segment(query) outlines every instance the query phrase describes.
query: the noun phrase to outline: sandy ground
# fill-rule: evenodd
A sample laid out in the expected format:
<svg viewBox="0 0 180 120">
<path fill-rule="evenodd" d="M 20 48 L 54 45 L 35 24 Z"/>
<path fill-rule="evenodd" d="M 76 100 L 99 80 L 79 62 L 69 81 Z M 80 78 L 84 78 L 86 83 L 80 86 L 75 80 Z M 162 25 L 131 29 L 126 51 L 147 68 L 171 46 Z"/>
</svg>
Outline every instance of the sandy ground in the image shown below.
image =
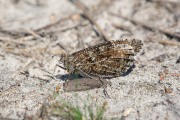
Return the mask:
<svg viewBox="0 0 180 120">
<path fill-rule="evenodd" d="M 131 39 L 132 38 L 141 39 L 144 44 L 142 49 L 135 58 L 136 60 L 135 66 L 129 74 L 107 80 L 112 83 L 107 85 L 107 91 L 110 96 L 110 99 L 104 96 L 102 87 L 98 88 L 98 83 L 91 84 L 91 89 L 85 90 L 77 91 L 70 86 L 68 92 L 65 92 L 62 84 L 63 80 L 62 76 L 68 72 L 60 68 L 56 67 L 56 64 L 62 64 L 58 61 L 64 49 L 69 54 L 81 49 L 103 42 L 103 38 L 97 29 L 97 26 L 92 23 L 87 19 L 80 16 L 85 12 L 78 8 L 73 4 L 67 0 L 0 0 L 0 119 L 31 119 L 40 109 L 43 104 L 50 104 L 57 100 L 64 100 L 80 106 L 91 98 L 91 102 L 101 105 L 107 101 L 107 109 L 104 115 L 105 119 L 125 119 L 129 120 L 134 119 L 150 119 L 171 120 L 180 119 L 180 36 L 180 4 L 179 0 L 104 0 L 98 0 L 94 1 L 90 0 L 82 1 L 89 9 L 91 16 L 100 27 L 104 30 L 106 34 L 111 40 L 115 40 L 125 38 Z M 84 78 L 80 81 L 91 83 L 89 78 Z M 59 92 L 55 98 L 54 92 Z"/>
</svg>

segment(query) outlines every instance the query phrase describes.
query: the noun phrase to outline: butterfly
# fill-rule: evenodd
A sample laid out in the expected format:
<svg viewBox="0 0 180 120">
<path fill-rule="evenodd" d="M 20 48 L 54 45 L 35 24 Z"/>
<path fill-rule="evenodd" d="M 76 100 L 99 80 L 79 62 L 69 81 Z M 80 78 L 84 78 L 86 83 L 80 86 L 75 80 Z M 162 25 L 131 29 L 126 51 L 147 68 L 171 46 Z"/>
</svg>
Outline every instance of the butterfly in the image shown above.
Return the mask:
<svg viewBox="0 0 180 120">
<path fill-rule="evenodd" d="M 141 49 L 143 44 L 141 40 L 134 39 L 130 40 L 126 39 L 121 39 L 123 40 L 117 40 L 107 41 L 81 50 L 76 52 L 69 55 L 67 54 L 63 54 L 61 55 L 61 59 L 60 61 L 64 64 L 64 68 L 71 74 L 72 73 L 78 73 L 82 75 L 86 75 L 91 76 L 103 78 L 101 77 L 117 77 L 125 73 L 134 65 L 134 61 L 135 61 L 134 57 Z"/>
</svg>

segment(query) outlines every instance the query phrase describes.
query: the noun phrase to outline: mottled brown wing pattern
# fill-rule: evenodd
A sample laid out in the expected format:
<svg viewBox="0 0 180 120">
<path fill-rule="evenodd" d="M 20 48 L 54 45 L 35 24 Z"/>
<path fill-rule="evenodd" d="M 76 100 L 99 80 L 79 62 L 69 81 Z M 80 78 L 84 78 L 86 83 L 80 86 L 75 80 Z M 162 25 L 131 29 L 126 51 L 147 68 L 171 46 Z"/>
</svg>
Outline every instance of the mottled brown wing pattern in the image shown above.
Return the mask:
<svg viewBox="0 0 180 120">
<path fill-rule="evenodd" d="M 134 59 L 134 55 L 138 52 L 139 52 L 142 46 L 142 42 L 140 40 L 132 39 L 134 40 L 129 40 L 125 39 L 127 40 L 122 40 L 110 41 L 106 42 L 87 48 L 74 53 L 70 55 L 66 56 L 64 64 L 68 71 L 71 72 L 78 71 L 78 72 L 87 74 L 92 76 L 111 77 L 116 77 L 120 75 L 125 73 L 133 64 Z"/>
</svg>

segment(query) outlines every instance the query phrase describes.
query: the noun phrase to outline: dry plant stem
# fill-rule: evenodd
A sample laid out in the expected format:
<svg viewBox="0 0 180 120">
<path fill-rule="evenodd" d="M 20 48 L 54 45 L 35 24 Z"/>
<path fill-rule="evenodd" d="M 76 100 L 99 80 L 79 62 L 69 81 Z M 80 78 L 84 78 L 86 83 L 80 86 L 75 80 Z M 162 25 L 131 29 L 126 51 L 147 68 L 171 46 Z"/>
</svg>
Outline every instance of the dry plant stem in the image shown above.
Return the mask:
<svg viewBox="0 0 180 120">
<path fill-rule="evenodd" d="M 44 41 L 48 40 L 44 38 L 39 35 L 33 31 L 29 29 L 25 29 L 27 32 L 35 37 L 36 37 Z M 49 40 L 47 44 L 45 47 L 47 47 L 49 44 Z"/>
<path fill-rule="evenodd" d="M 165 30 L 154 27 L 152 27 L 144 23 L 134 20 L 124 16 L 120 15 L 121 14 L 110 13 L 110 14 L 115 16 L 120 17 L 133 23 L 133 24 L 138 25 L 144 28 L 148 29 L 152 31 L 158 31 L 164 34 L 169 36 L 178 38 L 180 41 L 180 34 L 174 33 L 170 31 Z"/>
<path fill-rule="evenodd" d="M 83 11 L 83 16 L 88 19 L 91 23 L 92 24 L 96 26 L 98 30 L 98 31 L 103 37 L 105 41 L 110 41 L 110 40 L 106 33 L 93 18 L 87 7 L 82 3 L 78 0 L 71 0 L 69 1 L 75 4 L 75 5 Z"/>
<path fill-rule="evenodd" d="M 14 39 L 7 37 L 0 37 L 0 41 L 13 43 L 17 44 L 28 45 L 32 45 L 32 43 L 28 43 L 22 40 L 23 39 L 18 40 L 20 39 Z"/>
<path fill-rule="evenodd" d="M 0 33 L 2 33 L 9 36 L 16 36 L 20 33 L 16 31 L 11 31 L 3 30 L 1 27 L 0 29 Z"/>
<path fill-rule="evenodd" d="M 69 19 L 76 14 L 74 14 L 74 13 L 70 15 L 59 20 L 51 24 L 49 24 L 33 31 L 38 32 L 42 30 L 48 29 L 60 23 Z"/>
<path fill-rule="evenodd" d="M 35 33 L 36 32 L 36 30 L 35 31 L 29 31 L 29 33 L 30 35 L 25 37 L 22 37 L 17 39 L 14 39 L 14 41 L 28 41 L 28 40 L 32 40 L 33 38 L 38 37 L 38 38 L 41 37 L 38 35 L 40 30 L 37 31 L 38 33 Z M 74 25 L 75 26 L 67 27 L 68 28 L 58 29 L 58 30 L 51 31 L 51 33 L 55 33 L 55 32 L 64 32 L 68 30 L 74 29 L 74 28 L 79 27 L 80 24 L 77 25 Z M 81 24 L 81 25 L 86 25 L 86 24 Z M 31 32 L 33 32 L 33 34 Z M 48 32 L 45 32 L 48 33 Z M 1 37 L 0 40 L 1 40 Z M 50 26 L 49 26 L 50 27 Z M 46 28 L 45 28 L 46 29 Z M 28 31 L 28 30 L 27 31 Z M 35 34 L 34 33 L 35 33 Z M 33 34 L 34 34 L 34 35 Z M 33 36 L 32 35 L 33 35 Z M 38 35 L 38 36 L 37 35 Z M 42 38 L 41 38 L 42 39 Z"/>
<path fill-rule="evenodd" d="M 178 42 L 165 40 L 159 40 L 157 41 L 161 44 L 168 45 L 176 46 L 180 46 L 180 43 Z"/>
<path fill-rule="evenodd" d="M 23 37 L 22 37 L 15 39 L 15 40 L 19 41 L 17 40 L 22 41 L 28 41 L 33 39 L 35 37 L 31 35 Z"/>
<path fill-rule="evenodd" d="M 30 34 L 38 38 L 42 38 L 41 39 L 43 38 L 37 34 L 33 31 L 29 29 L 25 29 L 25 31 L 26 31 Z"/>
<path fill-rule="evenodd" d="M 89 23 L 90 22 L 86 22 L 82 23 L 79 23 L 65 28 L 55 29 L 57 30 L 52 30 L 51 33 L 64 32 L 70 30 L 75 29 L 79 27 L 88 25 Z"/>
<path fill-rule="evenodd" d="M 51 24 L 49 24 L 38 29 L 34 30 L 33 29 L 34 33 L 37 33 L 35 34 L 39 36 L 37 32 L 40 32 L 42 30 L 48 29 L 66 20 L 70 18 L 74 15 L 76 14 L 72 14 L 68 16 L 59 20 L 58 21 Z M 26 33 L 30 35 L 27 36 L 14 39 L 14 41 L 21 41 L 24 40 L 22 41 L 26 40 L 24 41 L 30 40 L 34 38 L 34 34 L 33 37 L 31 32 Z M 0 32 L 8 34 L 11 34 L 15 36 L 20 33 L 17 32 L 15 31 L 10 31 L 0 30 Z M 66 29 L 61 30 L 64 31 L 71 29 L 72 28 L 68 28 Z M 4 40 L 4 39 L 5 38 L 1 39 Z"/>
<path fill-rule="evenodd" d="M 160 44 L 169 45 L 176 46 L 180 46 L 180 43 L 179 42 L 164 40 L 153 40 L 153 42 L 159 42 Z M 122 29 L 121 30 L 127 31 L 131 34 L 132 34 L 131 30 L 127 27 L 122 25 L 114 24 L 113 25 L 114 27 L 118 29 Z"/>
</svg>

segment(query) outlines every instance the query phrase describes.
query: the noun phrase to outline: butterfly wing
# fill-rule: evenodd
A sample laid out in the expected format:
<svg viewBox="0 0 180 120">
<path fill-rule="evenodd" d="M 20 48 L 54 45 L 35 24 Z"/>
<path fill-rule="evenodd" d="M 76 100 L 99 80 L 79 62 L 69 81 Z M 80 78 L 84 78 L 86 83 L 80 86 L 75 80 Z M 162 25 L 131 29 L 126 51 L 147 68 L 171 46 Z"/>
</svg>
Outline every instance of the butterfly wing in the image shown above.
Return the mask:
<svg viewBox="0 0 180 120">
<path fill-rule="evenodd" d="M 73 65 L 75 68 L 76 69 L 89 75 L 95 76 L 110 77 L 115 77 L 120 75 L 126 72 L 133 64 L 134 59 L 134 55 L 141 49 L 142 44 L 140 40 L 130 40 L 132 41 L 124 40 L 120 40 L 116 41 L 110 41 L 102 43 L 86 49 L 80 51 L 73 54 L 69 56 L 69 60 Z"/>
</svg>

